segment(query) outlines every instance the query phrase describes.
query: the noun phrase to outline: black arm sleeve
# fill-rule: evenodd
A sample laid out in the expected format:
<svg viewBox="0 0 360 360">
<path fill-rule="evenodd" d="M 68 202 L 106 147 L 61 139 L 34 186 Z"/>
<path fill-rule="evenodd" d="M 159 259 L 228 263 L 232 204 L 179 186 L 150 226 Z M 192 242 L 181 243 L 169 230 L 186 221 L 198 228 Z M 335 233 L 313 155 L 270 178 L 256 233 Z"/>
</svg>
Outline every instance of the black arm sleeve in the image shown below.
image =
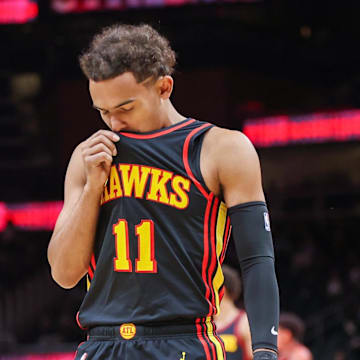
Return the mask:
<svg viewBox="0 0 360 360">
<path fill-rule="evenodd" d="M 232 226 L 232 234 L 241 268 L 243 283 L 245 308 L 248 316 L 251 333 L 253 351 L 260 348 L 271 349 L 277 351 L 277 335 L 279 319 L 279 294 L 274 265 L 274 253 L 268 211 L 265 202 L 250 202 L 228 208 Z"/>
</svg>

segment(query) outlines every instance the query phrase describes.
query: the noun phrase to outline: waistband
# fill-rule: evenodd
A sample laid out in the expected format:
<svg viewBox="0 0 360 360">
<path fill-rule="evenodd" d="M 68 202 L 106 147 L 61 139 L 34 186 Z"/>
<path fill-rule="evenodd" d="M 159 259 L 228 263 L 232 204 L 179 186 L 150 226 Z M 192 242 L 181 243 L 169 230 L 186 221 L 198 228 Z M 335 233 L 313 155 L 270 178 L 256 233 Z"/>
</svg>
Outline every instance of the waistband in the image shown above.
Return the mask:
<svg viewBox="0 0 360 360">
<path fill-rule="evenodd" d="M 161 336 L 191 334 L 199 334 L 208 331 L 204 323 L 198 324 L 173 324 L 149 325 L 139 325 L 131 323 L 124 323 L 124 324 L 113 326 L 98 326 L 88 329 L 88 338 L 97 337 L 95 338 L 104 337 L 118 337 L 127 340 L 134 339 L 142 337 Z"/>
</svg>

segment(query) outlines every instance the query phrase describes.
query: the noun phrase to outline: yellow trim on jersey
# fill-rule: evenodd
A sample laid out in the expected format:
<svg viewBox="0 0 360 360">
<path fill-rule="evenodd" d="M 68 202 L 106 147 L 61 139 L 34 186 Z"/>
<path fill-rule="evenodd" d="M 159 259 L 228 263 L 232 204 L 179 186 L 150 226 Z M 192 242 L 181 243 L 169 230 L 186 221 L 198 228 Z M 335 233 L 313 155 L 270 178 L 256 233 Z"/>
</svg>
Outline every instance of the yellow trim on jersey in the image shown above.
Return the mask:
<svg viewBox="0 0 360 360">
<path fill-rule="evenodd" d="M 224 240 L 224 235 L 227 216 L 227 208 L 225 204 L 226 203 L 221 202 L 220 206 L 219 206 L 217 222 L 216 227 L 216 249 L 217 257 L 220 257 L 221 252 L 222 252 Z"/>
<path fill-rule="evenodd" d="M 225 238 L 224 240 L 226 222 L 227 218 L 227 208 L 225 203 L 221 202 L 219 207 L 217 219 L 216 224 L 216 245 L 217 265 L 217 269 L 215 275 L 213 279 L 213 285 L 215 297 L 215 301 L 217 312 L 218 314 L 220 310 L 219 290 L 222 285 L 224 281 L 224 277 L 219 260 L 219 258 L 223 250 Z"/>
<path fill-rule="evenodd" d="M 224 358 L 223 349 L 219 339 L 215 336 L 214 335 L 214 328 L 210 317 L 207 317 L 206 325 L 207 329 L 207 334 L 212 343 L 215 345 L 216 352 L 217 356 L 217 360 L 224 360 Z"/>
<path fill-rule="evenodd" d="M 87 291 L 89 291 L 91 283 L 89 279 L 89 277 L 87 274 L 86 279 Z"/>
</svg>

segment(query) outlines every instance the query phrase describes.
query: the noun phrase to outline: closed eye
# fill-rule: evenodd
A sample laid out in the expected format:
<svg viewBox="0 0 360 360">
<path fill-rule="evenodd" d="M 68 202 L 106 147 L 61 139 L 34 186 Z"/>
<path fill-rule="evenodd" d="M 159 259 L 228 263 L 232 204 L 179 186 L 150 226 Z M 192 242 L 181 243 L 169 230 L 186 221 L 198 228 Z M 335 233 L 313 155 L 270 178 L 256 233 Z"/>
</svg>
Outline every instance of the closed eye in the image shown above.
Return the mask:
<svg viewBox="0 0 360 360">
<path fill-rule="evenodd" d="M 129 111 L 133 110 L 134 107 L 124 108 L 126 107 L 121 107 L 120 109 L 125 112 L 129 112 Z"/>
</svg>

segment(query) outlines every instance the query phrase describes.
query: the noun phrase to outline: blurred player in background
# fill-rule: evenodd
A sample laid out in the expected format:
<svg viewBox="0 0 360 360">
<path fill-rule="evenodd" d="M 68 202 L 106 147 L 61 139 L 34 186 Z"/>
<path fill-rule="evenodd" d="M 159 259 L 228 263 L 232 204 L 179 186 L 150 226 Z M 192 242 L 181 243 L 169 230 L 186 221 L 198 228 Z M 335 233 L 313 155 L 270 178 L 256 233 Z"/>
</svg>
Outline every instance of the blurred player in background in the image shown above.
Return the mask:
<svg viewBox="0 0 360 360">
<path fill-rule="evenodd" d="M 217 331 L 224 342 L 227 360 L 247 360 L 252 359 L 251 340 L 250 330 L 247 317 L 245 311 L 236 307 L 235 302 L 239 299 L 241 292 L 241 280 L 237 271 L 226 265 L 223 265 L 222 268 L 224 276 L 224 295 L 220 307 L 220 313 L 215 316 L 215 322 L 217 326 Z"/>
<path fill-rule="evenodd" d="M 279 331 L 278 340 L 279 356 L 279 360 L 312 360 L 313 358 L 311 353 L 309 349 L 301 342 L 303 338 L 305 327 L 303 321 L 299 317 L 292 313 L 280 313 Z"/>
<path fill-rule="evenodd" d="M 58 218 L 48 249 L 48 257 L 54 280 L 65 288 L 72 288 L 87 274 L 87 292 L 77 316 L 78 324 L 88 332 L 88 340 L 79 346 L 76 359 L 167 360 L 222 360 L 224 356 L 223 344 L 214 330 L 213 316 L 218 312 L 223 292 L 223 274 L 221 268 L 230 231 L 230 224 L 243 276 L 245 305 L 251 329 L 254 360 L 277 360 L 277 335 L 279 308 L 279 297 L 274 265 L 274 253 L 268 213 L 262 188 L 260 164 L 256 152 L 248 139 L 238 131 L 232 131 L 186 117 L 177 112 L 170 100 L 174 82 L 171 76 L 174 70 L 175 54 L 167 40 L 149 26 L 114 25 L 95 36 L 89 48 L 80 58 L 80 65 L 89 82 L 89 89 L 94 107 L 110 130 L 100 130 L 78 145 L 72 155 L 66 174 L 64 207 Z"/>
</svg>

